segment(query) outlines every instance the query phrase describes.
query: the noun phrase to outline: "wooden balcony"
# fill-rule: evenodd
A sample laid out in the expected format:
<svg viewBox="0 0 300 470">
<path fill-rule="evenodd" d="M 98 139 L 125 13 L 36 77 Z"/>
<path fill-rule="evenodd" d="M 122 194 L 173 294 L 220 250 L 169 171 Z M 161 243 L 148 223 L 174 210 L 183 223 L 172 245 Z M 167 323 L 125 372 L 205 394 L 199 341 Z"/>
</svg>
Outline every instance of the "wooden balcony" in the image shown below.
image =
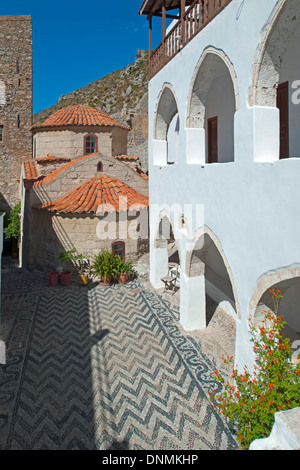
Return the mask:
<svg viewBox="0 0 300 470">
<path fill-rule="evenodd" d="M 201 31 L 233 0 L 159 0 L 144 0 L 139 14 L 147 14 L 149 22 L 149 75 L 151 79 L 157 73 L 170 61 Z M 158 16 L 162 17 L 163 23 L 163 36 L 161 44 L 154 50 L 152 50 L 152 16 Z M 171 30 L 166 35 L 166 18 L 178 19 Z M 179 8 L 179 16 L 170 15 L 168 12 L 177 7 Z"/>
</svg>

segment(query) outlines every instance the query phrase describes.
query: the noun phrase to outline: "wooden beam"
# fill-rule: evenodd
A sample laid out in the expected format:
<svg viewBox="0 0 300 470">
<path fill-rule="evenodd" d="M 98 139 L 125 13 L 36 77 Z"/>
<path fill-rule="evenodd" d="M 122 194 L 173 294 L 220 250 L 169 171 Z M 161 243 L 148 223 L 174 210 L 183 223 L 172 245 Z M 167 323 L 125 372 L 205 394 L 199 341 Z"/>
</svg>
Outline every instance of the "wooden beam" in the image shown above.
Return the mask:
<svg viewBox="0 0 300 470">
<path fill-rule="evenodd" d="M 174 15 L 166 14 L 166 18 L 171 19 L 175 19 L 179 20 L 180 18 L 180 16 L 176 15 Z M 162 17 L 162 13 L 155 13 L 157 14 L 153 14 L 152 16 L 159 17 L 161 18 Z"/>
<path fill-rule="evenodd" d="M 152 15 L 149 19 L 149 80 L 151 76 L 151 62 L 152 44 Z"/>
<path fill-rule="evenodd" d="M 163 64 L 165 64 L 165 45 L 166 27 L 166 0 L 162 0 L 162 35 L 163 53 Z"/>
<path fill-rule="evenodd" d="M 181 27 L 181 34 L 182 38 L 181 38 L 183 47 L 185 44 L 185 25 L 184 16 L 186 4 L 186 0 L 181 0 L 180 9 Z"/>
</svg>

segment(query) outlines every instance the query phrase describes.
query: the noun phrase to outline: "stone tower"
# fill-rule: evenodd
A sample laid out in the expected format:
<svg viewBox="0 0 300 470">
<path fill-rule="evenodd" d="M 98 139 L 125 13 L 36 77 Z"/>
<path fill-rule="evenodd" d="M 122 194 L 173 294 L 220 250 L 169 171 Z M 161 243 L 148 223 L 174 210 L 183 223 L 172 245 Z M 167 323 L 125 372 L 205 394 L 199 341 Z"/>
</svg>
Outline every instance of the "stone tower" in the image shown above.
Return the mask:
<svg viewBox="0 0 300 470">
<path fill-rule="evenodd" d="M 32 157 L 32 134 L 30 130 L 32 123 L 32 21 L 31 16 L 0 16 L 0 176 L 0 210 L 8 211 L 19 199 L 19 182 L 22 157 Z"/>
</svg>

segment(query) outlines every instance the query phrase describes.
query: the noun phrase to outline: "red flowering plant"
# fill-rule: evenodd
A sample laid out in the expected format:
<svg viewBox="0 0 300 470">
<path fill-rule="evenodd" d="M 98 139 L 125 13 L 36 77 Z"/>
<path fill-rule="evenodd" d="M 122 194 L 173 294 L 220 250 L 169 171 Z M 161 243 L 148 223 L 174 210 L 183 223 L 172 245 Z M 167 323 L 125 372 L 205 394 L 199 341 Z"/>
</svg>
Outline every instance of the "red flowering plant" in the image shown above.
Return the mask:
<svg viewBox="0 0 300 470">
<path fill-rule="evenodd" d="M 258 328 L 250 321 L 251 340 L 253 344 L 253 349 L 256 355 L 254 369 L 251 375 L 245 365 L 243 373 L 238 372 L 237 368 L 233 369 L 231 380 L 226 382 L 219 372 L 215 371 L 215 380 L 222 384 L 222 391 L 218 393 L 210 392 L 213 405 L 219 414 L 223 414 L 233 426 L 240 442 L 242 448 L 247 449 L 252 441 L 269 436 L 274 423 L 274 412 L 291 409 L 300 405 L 300 362 L 293 359 L 292 346 L 289 339 L 285 337 L 282 331 L 286 323 L 283 317 L 278 315 L 278 307 L 281 296 L 280 291 L 272 289 L 271 293 L 274 301 L 274 311 L 272 310 L 262 312 L 263 317 Z M 233 358 L 229 356 L 224 362 L 232 362 Z"/>
</svg>

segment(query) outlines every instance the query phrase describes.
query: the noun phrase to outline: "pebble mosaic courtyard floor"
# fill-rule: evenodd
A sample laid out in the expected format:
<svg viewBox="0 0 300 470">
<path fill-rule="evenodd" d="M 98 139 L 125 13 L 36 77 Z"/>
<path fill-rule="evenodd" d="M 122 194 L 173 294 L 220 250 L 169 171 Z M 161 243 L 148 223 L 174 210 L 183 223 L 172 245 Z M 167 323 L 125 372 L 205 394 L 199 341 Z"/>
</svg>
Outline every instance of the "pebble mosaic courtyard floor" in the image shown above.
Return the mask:
<svg viewBox="0 0 300 470">
<path fill-rule="evenodd" d="M 233 450 L 239 448 L 234 437 L 224 421 L 216 414 L 209 400 L 208 391 L 216 385 L 211 376 L 213 365 L 201 349 L 201 344 L 180 330 L 178 309 L 137 280 L 123 286 L 103 287 L 97 284 L 81 287 L 74 282 L 68 287 L 49 287 L 46 276 L 12 268 L 2 274 L 2 319 L 1 338 L 7 342 L 7 366 L 0 366 L 0 450 L 194 450 Z"/>
</svg>

